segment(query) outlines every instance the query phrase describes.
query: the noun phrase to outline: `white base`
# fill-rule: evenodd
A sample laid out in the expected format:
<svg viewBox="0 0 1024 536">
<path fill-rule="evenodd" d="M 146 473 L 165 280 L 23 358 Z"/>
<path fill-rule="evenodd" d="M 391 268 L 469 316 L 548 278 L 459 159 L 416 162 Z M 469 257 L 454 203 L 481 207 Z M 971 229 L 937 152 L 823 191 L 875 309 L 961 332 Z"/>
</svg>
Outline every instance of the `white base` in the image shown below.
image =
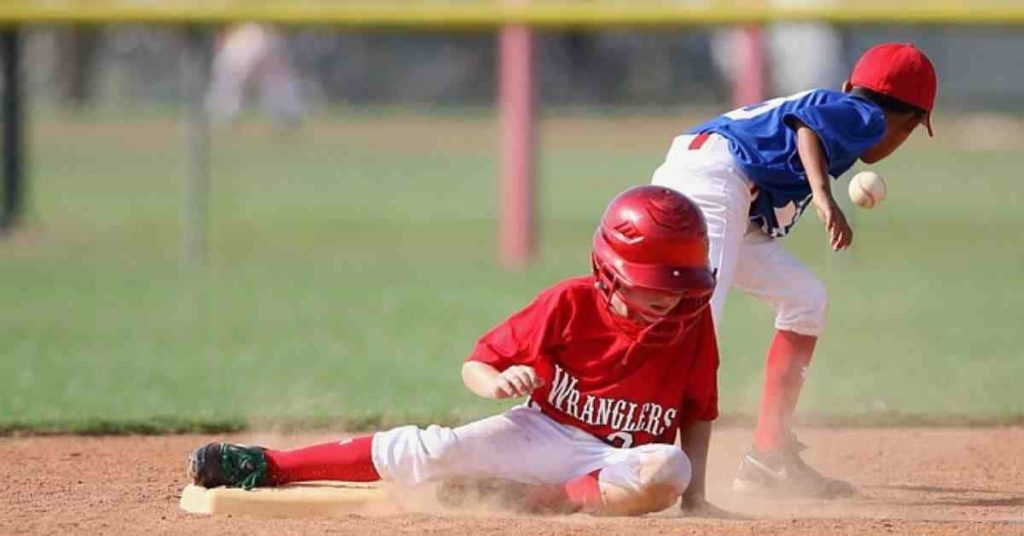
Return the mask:
<svg viewBox="0 0 1024 536">
<path fill-rule="evenodd" d="M 196 514 L 240 514 L 273 517 L 326 517 L 349 514 L 385 502 L 389 494 L 384 488 L 370 484 L 325 481 L 292 484 L 278 487 L 260 488 L 247 491 L 242 489 L 221 487 L 209 489 L 190 484 L 183 489 L 179 503 L 182 510 Z"/>
</svg>

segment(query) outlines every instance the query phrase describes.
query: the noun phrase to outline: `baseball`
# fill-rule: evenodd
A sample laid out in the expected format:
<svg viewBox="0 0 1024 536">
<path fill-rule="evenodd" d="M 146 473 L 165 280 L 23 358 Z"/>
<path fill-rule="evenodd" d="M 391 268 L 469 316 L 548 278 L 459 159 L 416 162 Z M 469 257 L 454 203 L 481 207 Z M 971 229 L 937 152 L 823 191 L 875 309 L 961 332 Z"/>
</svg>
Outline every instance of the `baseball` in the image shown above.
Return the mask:
<svg viewBox="0 0 1024 536">
<path fill-rule="evenodd" d="M 862 208 L 871 209 L 885 199 L 887 191 L 885 180 L 878 174 L 872 171 L 862 171 L 853 176 L 849 184 L 849 195 L 854 204 Z"/>
</svg>

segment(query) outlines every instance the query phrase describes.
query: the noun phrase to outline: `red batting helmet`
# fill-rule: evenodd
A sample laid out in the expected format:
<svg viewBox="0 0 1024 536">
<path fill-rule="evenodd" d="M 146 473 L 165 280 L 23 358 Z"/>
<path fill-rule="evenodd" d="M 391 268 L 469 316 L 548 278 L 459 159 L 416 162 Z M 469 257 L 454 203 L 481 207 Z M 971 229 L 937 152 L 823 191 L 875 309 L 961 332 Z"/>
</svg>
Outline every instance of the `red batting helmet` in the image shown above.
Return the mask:
<svg viewBox="0 0 1024 536">
<path fill-rule="evenodd" d="M 715 273 L 709 268 L 707 228 L 703 215 L 694 202 L 679 192 L 661 186 L 638 186 L 621 193 L 610 202 L 594 235 L 592 261 L 599 288 L 608 300 L 619 287 L 641 288 L 683 296 L 678 306 L 667 317 L 691 317 L 703 310 L 707 305 L 715 285 Z"/>
</svg>

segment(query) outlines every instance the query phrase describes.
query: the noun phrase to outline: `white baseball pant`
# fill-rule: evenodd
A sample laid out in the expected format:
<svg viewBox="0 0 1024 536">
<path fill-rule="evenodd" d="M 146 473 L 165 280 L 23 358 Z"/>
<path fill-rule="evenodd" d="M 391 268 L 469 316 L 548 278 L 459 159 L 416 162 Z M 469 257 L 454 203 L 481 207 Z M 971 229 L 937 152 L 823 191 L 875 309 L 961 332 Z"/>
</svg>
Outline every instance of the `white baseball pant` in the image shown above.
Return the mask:
<svg viewBox="0 0 1024 536">
<path fill-rule="evenodd" d="M 652 183 L 671 188 L 688 196 L 699 205 L 707 220 L 710 246 L 710 263 L 717 271 L 717 282 L 711 304 L 716 327 L 721 316 L 729 289 L 735 287 L 769 303 L 776 312 L 775 328 L 810 336 L 820 336 L 826 325 L 828 301 L 826 289 L 820 279 L 756 226 L 750 223 L 749 210 L 755 195 L 752 183 L 737 166 L 729 150 L 729 140 L 713 133 L 698 147 L 691 147 L 696 136 L 684 135 L 675 138 L 664 162 L 654 173 Z"/>
<path fill-rule="evenodd" d="M 409 486 L 456 477 L 493 477 L 529 484 L 562 484 L 574 478 L 601 469 L 598 481 L 629 490 L 640 491 L 652 485 L 672 485 L 683 492 L 691 479 L 690 461 L 678 446 L 666 444 L 648 444 L 631 448 L 614 447 L 577 428 L 556 422 L 531 406 L 517 406 L 504 413 L 455 428 L 432 425 L 424 429 L 413 426 L 403 426 L 374 435 L 372 443 L 372 460 L 382 479 Z"/>
</svg>

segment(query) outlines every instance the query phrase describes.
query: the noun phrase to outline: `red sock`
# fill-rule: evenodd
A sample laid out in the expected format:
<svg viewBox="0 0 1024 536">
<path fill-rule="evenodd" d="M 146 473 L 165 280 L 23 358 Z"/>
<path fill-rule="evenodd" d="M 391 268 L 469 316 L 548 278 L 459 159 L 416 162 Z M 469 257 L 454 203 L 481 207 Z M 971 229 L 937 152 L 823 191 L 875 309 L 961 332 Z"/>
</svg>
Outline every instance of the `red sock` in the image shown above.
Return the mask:
<svg viewBox="0 0 1024 536">
<path fill-rule="evenodd" d="M 379 474 L 373 465 L 371 452 L 372 436 L 364 436 L 341 442 L 331 442 L 288 451 L 267 450 L 265 454 L 268 464 L 268 476 L 271 483 L 276 485 L 285 483 L 315 480 L 332 480 L 358 482 L 370 482 L 380 480 Z"/>
<path fill-rule="evenodd" d="M 535 486 L 524 499 L 526 505 L 531 511 L 569 513 L 579 511 L 583 509 L 594 510 L 598 509 L 603 503 L 598 477 L 600 469 L 577 477 L 561 485 L 556 484 Z"/>
<path fill-rule="evenodd" d="M 789 331 L 777 330 L 768 352 L 763 390 L 754 442 L 756 450 L 763 452 L 777 450 L 783 447 L 790 430 L 793 417 L 803 382 L 804 371 L 809 366 L 817 338 Z"/>
<path fill-rule="evenodd" d="M 565 494 L 569 502 L 578 507 L 585 509 L 590 509 L 597 508 L 603 505 L 603 499 L 600 489 L 598 476 L 601 470 L 597 470 L 590 473 L 579 476 L 567 482 L 564 487 Z"/>
</svg>

